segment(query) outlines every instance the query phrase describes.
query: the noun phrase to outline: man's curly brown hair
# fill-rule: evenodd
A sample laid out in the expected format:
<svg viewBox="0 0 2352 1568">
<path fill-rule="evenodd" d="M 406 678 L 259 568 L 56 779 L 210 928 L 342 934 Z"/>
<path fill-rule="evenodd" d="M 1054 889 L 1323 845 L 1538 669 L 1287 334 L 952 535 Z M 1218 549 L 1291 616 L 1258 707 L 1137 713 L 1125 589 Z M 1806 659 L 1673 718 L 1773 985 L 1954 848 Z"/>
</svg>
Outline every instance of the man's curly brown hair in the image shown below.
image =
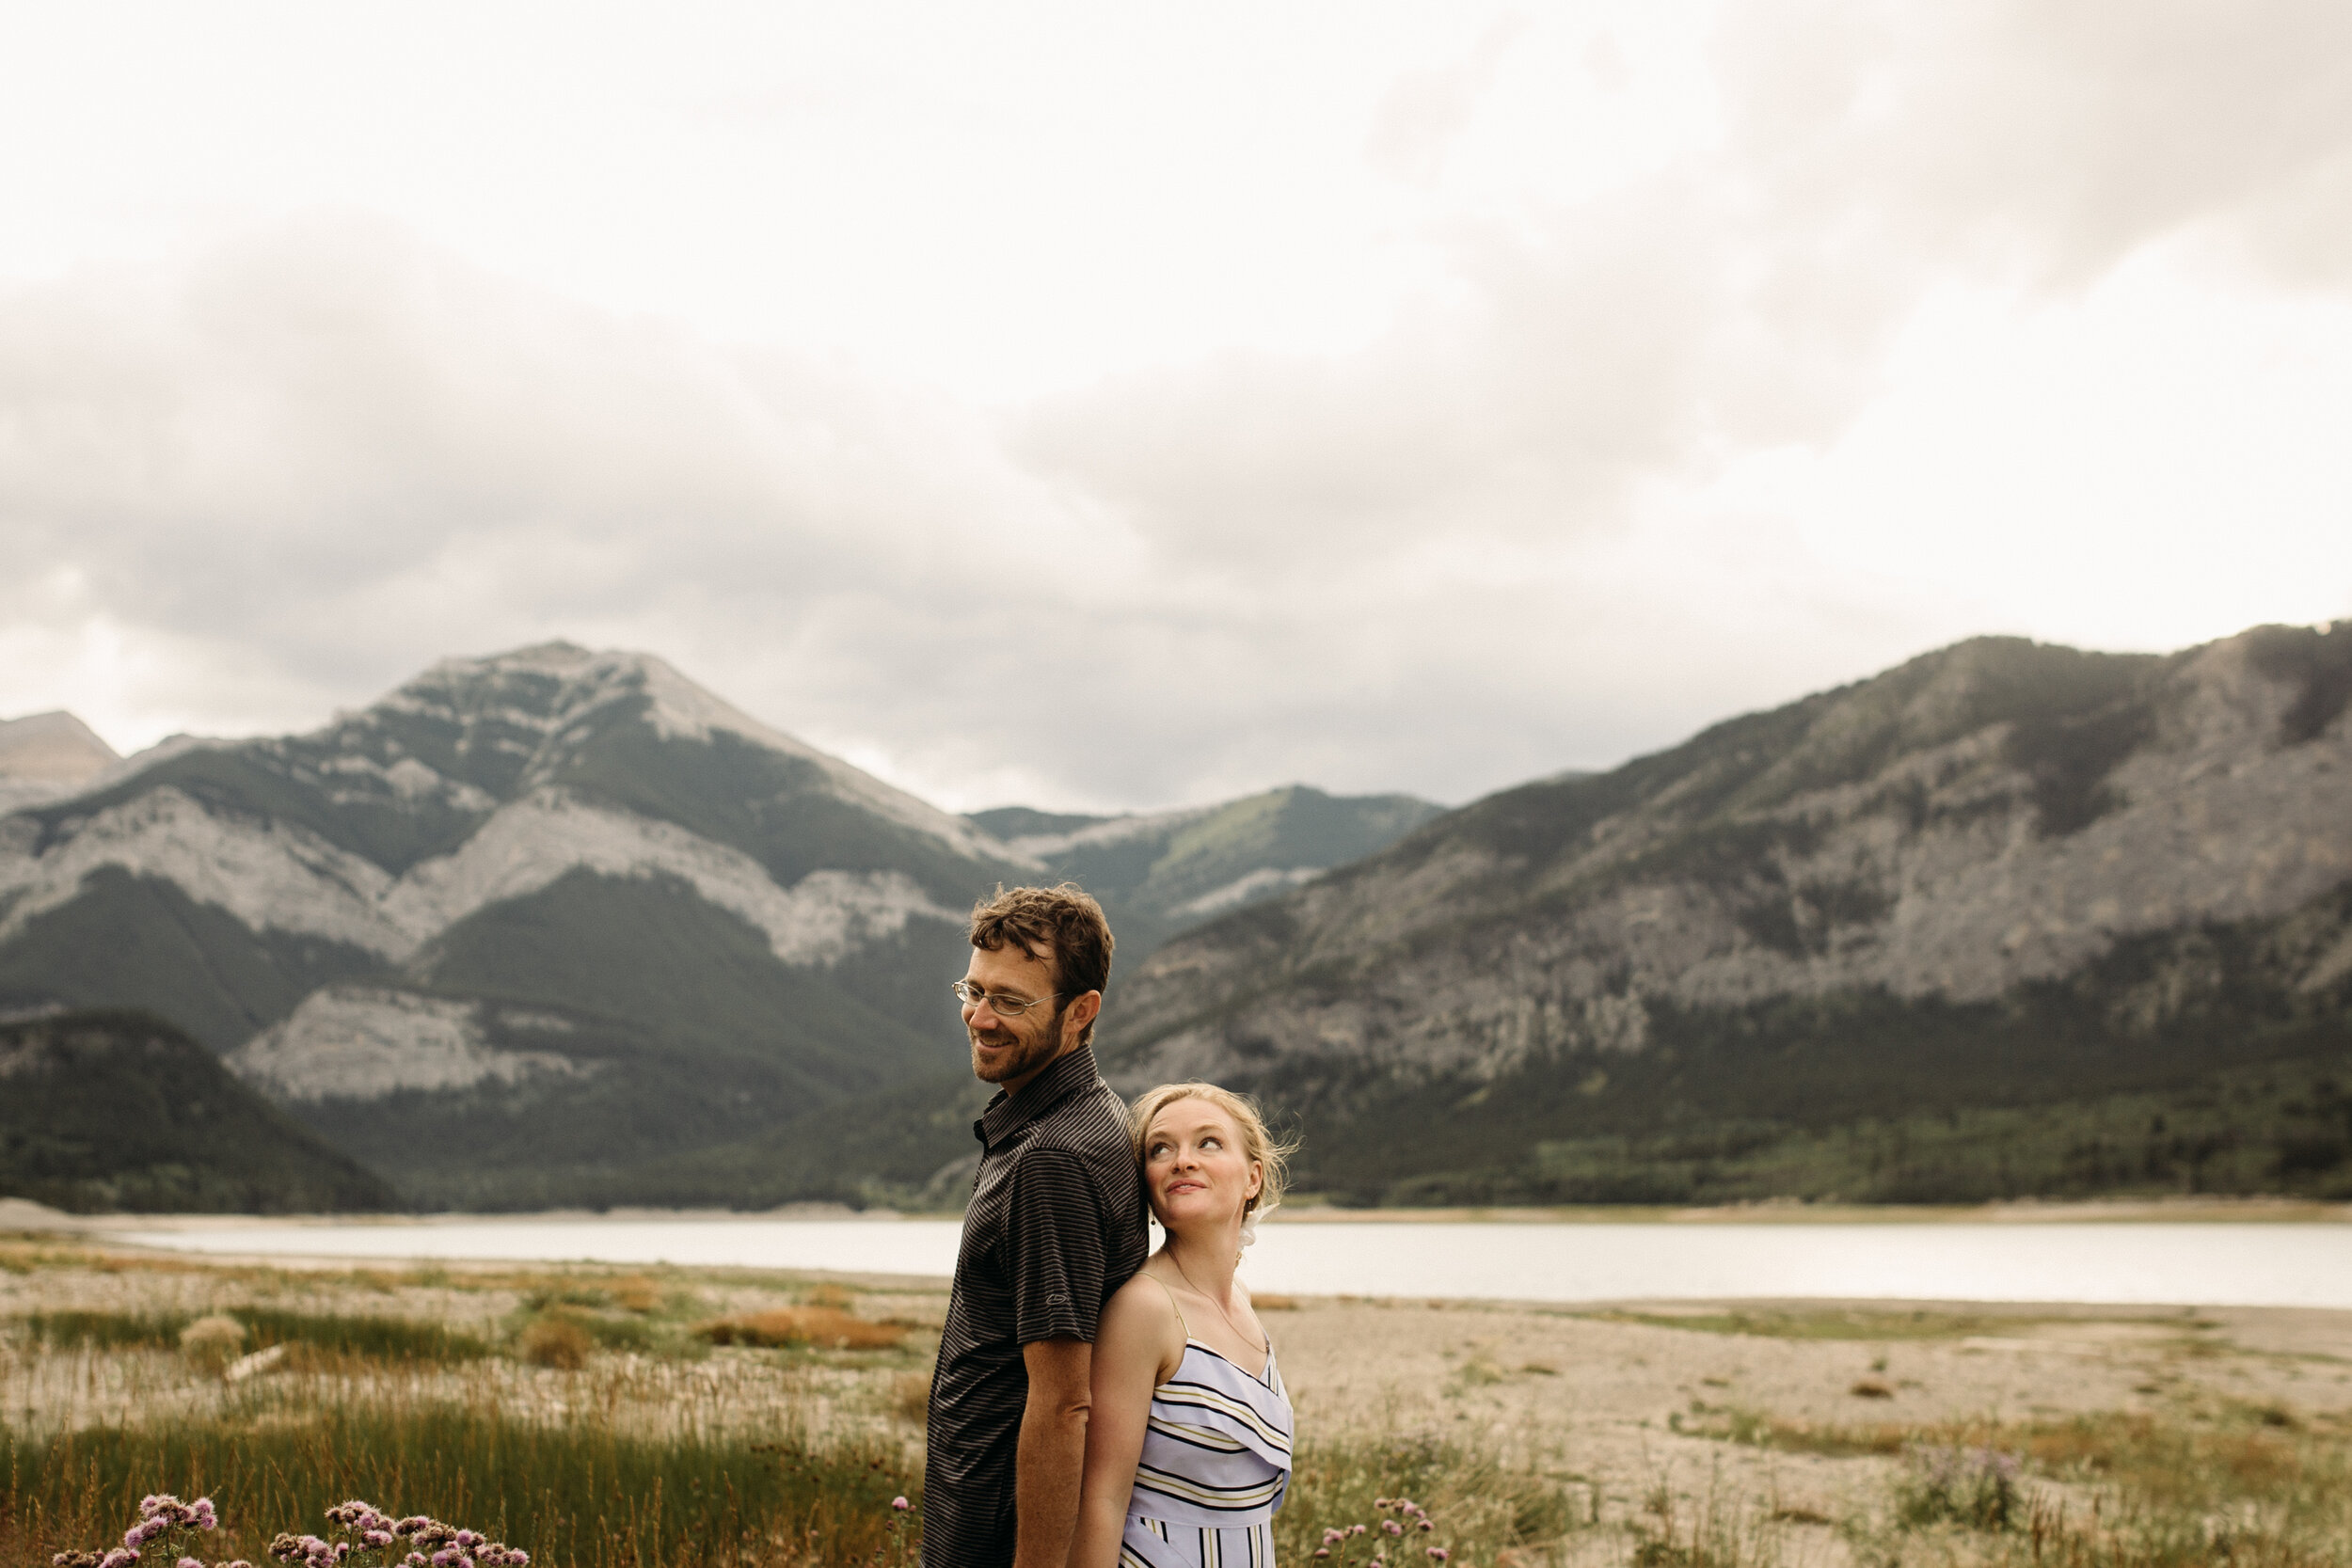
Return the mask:
<svg viewBox="0 0 2352 1568">
<path fill-rule="evenodd" d="M 1000 886 L 994 895 L 976 903 L 970 919 L 969 941 L 974 947 L 995 952 L 1009 943 L 1046 961 L 1054 973 L 1060 1000 L 1056 1008 L 1057 1018 L 1072 998 L 1107 987 L 1115 942 L 1100 904 L 1075 883 L 1065 882 L 1052 888 Z M 1088 1023 L 1080 1043 L 1091 1045 L 1094 1025 Z"/>
</svg>

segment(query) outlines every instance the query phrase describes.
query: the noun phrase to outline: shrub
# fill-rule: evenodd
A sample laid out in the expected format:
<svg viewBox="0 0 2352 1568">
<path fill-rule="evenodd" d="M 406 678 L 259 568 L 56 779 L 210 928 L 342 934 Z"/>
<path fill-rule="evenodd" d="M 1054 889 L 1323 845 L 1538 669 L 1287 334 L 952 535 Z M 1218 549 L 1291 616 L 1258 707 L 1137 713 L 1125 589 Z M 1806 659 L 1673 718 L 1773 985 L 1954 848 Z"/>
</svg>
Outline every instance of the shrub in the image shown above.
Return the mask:
<svg viewBox="0 0 2352 1568">
<path fill-rule="evenodd" d="M 1412 1533 L 1425 1544 L 1408 1555 L 1422 1568 L 1430 1568 L 1424 1546 L 1439 1543 L 1418 1530 L 1419 1518 L 1432 1515 L 1442 1521 L 1443 1545 L 1457 1560 L 1491 1562 L 1503 1551 L 1549 1542 L 1566 1533 L 1576 1524 L 1565 1488 L 1529 1471 L 1506 1465 L 1487 1455 L 1439 1438 L 1316 1441 L 1298 1449 L 1288 1500 L 1274 1521 L 1278 1561 L 1325 1568 L 1343 1554 L 1325 1534 L 1339 1529 L 1359 1546 L 1381 1530 L 1380 1515 L 1401 1518 L 1398 1508 L 1416 1497 Z M 1368 1527 L 1360 1535 L 1352 1533 L 1359 1523 Z M 1317 1551 L 1332 1553 L 1317 1564 Z"/>
<path fill-rule="evenodd" d="M 2013 1456 L 1993 1449 L 1916 1445 L 1908 1449 L 1909 1472 L 1898 1484 L 1897 1515 L 1901 1523 L 1913 1527 L 1949 1522 L 1979 1530 L 2004 1531 L 2024 1523 L 2026 1509 L 2017 1482 L 2019 1465 Z"/>
<path fill-rule="evenodd" d="M 517 1350 L 523 1359 L 532 1365 L 566 1370 L 581 1369 L 595 1341 L 579 1322 L 565 1316 L 544 1315 L 526 1324 L 517 1339 Z"/>
<path fill-rule="evenodd" d="M 246 1336 L 246 1326 L 231 1316 L 217 1313 L 198 1319 L 182 1330 L 178 1339 L 182 1354 L 194 1364 L 208 1370 L 220 1370 L 242 1353 Z"/>
</svg>

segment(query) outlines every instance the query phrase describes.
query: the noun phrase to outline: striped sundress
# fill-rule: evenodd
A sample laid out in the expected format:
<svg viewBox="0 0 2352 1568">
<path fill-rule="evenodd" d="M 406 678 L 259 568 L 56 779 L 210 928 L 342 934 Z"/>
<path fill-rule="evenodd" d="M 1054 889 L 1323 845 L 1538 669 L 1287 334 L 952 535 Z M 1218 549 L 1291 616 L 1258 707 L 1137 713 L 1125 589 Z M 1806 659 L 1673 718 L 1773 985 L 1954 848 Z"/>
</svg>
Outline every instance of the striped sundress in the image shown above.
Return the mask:
<svg viewBox="0 0 2352 1568">
<path fill-rule="evenodd" d="M 1155 1388 L 1120 1548 L 1120 1568 L 1273 1568 L 1270 1522 L 1284 1497 L 1292 1464 L 1293 1414 L 1270 1344 L 1263 1376 L 1256 1376 L 1189 1336 L 1175 1375 Z"/>
</svg>

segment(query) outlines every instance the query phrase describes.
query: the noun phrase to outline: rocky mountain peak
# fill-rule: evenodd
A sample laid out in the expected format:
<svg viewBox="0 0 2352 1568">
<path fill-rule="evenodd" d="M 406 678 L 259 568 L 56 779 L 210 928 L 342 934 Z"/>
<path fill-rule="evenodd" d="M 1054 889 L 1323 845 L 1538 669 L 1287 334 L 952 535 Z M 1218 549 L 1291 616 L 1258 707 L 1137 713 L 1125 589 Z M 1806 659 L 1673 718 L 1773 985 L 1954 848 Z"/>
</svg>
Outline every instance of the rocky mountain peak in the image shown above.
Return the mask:
<svg viewBox="0 0 2352 1568">
<path fill-rule="evenodd" d="M 122 760 L 113 749 L 71 712 L 56 710 L 0 721 L 0 780 L 63 784 L 78 784 L 98 776 Z"/>
<path fill-rule="evenodd" d="M 0 812 L 69 794 L 99 779 L 122 761 L 111 747 L 72 713 L 56 710 L 0 722 Z"/>
</svg>

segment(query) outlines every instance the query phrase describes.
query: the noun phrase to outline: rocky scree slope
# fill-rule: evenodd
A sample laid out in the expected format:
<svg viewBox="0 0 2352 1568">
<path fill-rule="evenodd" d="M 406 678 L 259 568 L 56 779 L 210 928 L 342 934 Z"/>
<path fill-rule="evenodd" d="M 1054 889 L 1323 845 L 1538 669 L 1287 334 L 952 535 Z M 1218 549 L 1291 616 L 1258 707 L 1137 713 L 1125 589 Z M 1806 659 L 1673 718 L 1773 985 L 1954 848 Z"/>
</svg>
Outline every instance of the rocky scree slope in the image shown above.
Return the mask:
<svg viewBox="0 0 2352 1568">
<path fill-rule="evenodd" d="M 2327 1149 L 2228 1160 L 2166 1145 L 2165 1116 L 2127 1151 L 2053 1112 L 2008 1155 L 1913 1148 L 1905 1118 L 2091 1103 L 2125 1091 L 2213 1092 L 2212 1076 L 2271 1063 L 2336 1064 L 2352 1049 L 2352 623 L 2322 630 L 2271 626 L 2171 656 L 2106 656 L 2000 638 L 1962 642 L 1859 684 L 1733 721 L 1607 774 L 1528 784 L 1437 819 L 1386 851 L 1169 944 L 1124 990 L 1115 1069 L 1125 1085 L 1196 1075 L 1262 1090 L 1304 1124 L 1308 1179 L 1359 1199 L 1706 1199 L 1772 1195 L 1971 1198 L 2010 1192 L 2185 1186 L 2227 1165 L 2249 1185 L 2347 1187 L 2352 1122 L 2321 1115 Z"/>
</svg>

